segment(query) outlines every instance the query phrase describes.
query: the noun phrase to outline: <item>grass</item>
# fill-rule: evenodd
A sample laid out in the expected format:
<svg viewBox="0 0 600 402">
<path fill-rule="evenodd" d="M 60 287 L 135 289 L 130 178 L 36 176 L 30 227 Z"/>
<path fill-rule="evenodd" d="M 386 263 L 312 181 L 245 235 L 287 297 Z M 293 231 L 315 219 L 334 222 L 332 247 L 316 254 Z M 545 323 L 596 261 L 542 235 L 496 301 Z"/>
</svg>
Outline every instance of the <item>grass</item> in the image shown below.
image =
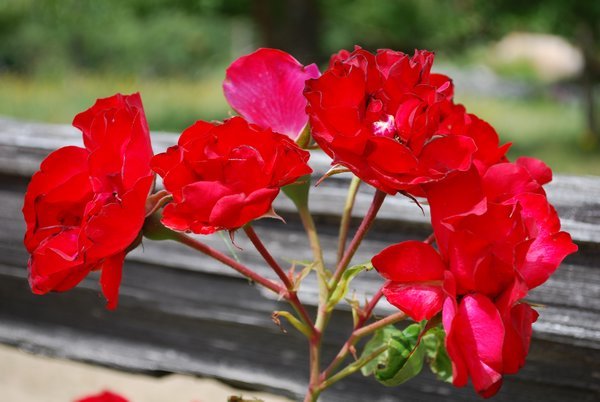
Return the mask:
<svg viewBox="0 0 600 402">
<path fill-rule="evenodd" d="M 8 75 L 0 76 L 0 114 L 28 120 L 70 124 L 74 115 L 90 106 L 96 98 L 109 96 L 117 92 L 128 93 L 137 91 L 141 92 L 151 130 L 180 132 L 198 119 L 210 120 L 227 118 L 231 111 L 222 94 L 221 85 L 222 76 L 212 76 L 201 80 L 179 79 L 147 79 L 132 77 L 115 77 L 74 75 L 68 78 L 51 80 L 19 77 Z M 599 152 L 585 151 L 582 142 L 584 131 L 582 112 L 576 103 L 562 103 L 548 99 L 501 99 L 458 95 L 457 100 L 465 104 L 469 110 L 492 124 L 497 130 L 503 142 L 514 142 L 509 155 L 513 158 L 522 155 L 528 155 L 544 159 L 555 171 L 564 173 L 600 175 L 600 156 Z"/>
<path fill-rule="evenodd" d="M 227 118 L 229 108 L 222 94 L 220 77 L 211 77 L 203 80 L 163 79 L 145 79 L 133 77 L 73 76 L 69 78 L 51 80 L 47 79 L 34 79 L 5 75 L 0 77 L 0 115 L 10 116 L 23 119 L 57 123 L 70 124 L 75 115 L 92 105 L 97 98 L 107 97 L 119 92 L 127 94 L 139 91 L 142 96 L 147 117 L 151 130 L 180 132 L 198 119 L 210 120 Z"/>
</svg>

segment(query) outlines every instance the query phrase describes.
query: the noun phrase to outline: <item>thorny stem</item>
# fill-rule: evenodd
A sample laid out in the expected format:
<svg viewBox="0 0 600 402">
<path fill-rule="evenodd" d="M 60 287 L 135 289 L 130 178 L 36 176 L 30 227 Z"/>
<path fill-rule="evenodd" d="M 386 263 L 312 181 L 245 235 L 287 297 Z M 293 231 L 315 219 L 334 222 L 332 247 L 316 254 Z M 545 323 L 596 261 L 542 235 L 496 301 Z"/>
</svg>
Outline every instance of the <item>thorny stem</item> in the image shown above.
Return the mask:
<svg viewBox="0 0 600 402">
<path fill-rule="evenodd" d="M 341 278 L 343 273 L 357 250 L 359 246 L 372 224 L 387 194 L 381 190 L 377 190 L 370 207 L 367 213 L 363 219 L 343 257 L 338 264 L 333 277 L 329 284 L 329 289 L 335 289 Z"/>
<path fill-rule="evenodd" d="M 179 232 L 172 232 L 173 239 L 207 255 L 229 266 L 251 280 L 267 288 L 277 294 L 285 296 L 287 295 L 287 291 L 284 287 L 277 283 L 260 275 L 241 263 L 215 249 L 204 244 L 189 236 Z"/>
<path fill-rule="evenodd" d="M 298 300 L 297 292 L 293 283 L 280 265 L 276 261 L 266 248 L 251 225 L 249 224 L 244 226 L 244 230 L 250 240 L 266 262 L 272 268 L 282 281 L 287 290 L 287 294 L 286 298 L 299 315 L 304 322 L 310 329 L 311 333 L 311 337 L 315 335 L 315 329 L 311 319 L 303 304 Z"/>
<path fill-rule="evenodd" d="M 289 290 L 293 289 L 293 285 L 290 279 L 281 267 L 272 256 L 266 248 L 251 225 L 247 223 L 243 228 L 246 234 L 257 250 L 261 255 L 265 261 L 274 271 L 282 281 L 285 287 Z"/>
<path fill-rule="evenodd" d="M 338 243 L 337 262 L 339 263 L 343 257 L 346 245 L 353 209 L 357 194 L 361 181 L 358 177 L 354 176 L 349 186 L 347 197 L 341 219 L 339 231 Z"/>
</svg>

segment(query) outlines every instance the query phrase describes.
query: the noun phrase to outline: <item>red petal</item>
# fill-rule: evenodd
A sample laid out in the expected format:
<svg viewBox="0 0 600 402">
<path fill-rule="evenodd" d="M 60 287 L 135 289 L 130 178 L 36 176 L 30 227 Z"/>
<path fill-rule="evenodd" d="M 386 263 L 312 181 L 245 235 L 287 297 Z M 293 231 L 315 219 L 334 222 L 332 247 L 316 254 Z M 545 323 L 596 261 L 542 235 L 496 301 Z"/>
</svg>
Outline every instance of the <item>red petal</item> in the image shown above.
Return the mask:
<svg viewBox="0 0 600 402">
<path fill-rule="evenodd" d="M 390 138 L 384 137 L 372 137 L 367 144 L 366 160 L 372 165 L 381 171 L 393 174 L 401 173 L 405 173 L 413 169 L 417 166 L 417 162 L 409 148 Z"/>
<path fill-rule="evenodd" d="M 100 280 L 102 291 L 107 301 L 106 308 L 110 310 L 115 310 L 118 304 L 119 291 L 122 275 L 123 264 L 125 256 L 125 253 L 120 253 L 105 260 L 102 266 L 102 271 Z"/>
<path fill-rule="evenodd" d="M 541 185 L 548 183 L 552 180 L 552 171 L 545 163 L 540 160 L 530 157 L 519 157 L 515 162 L 517 165 L 522 167 L 527 170 L 531 177 Z"/>
<path fill-rule="evenodd" d="M 480 294 L 465 295 L 459 306 L 451 328 L 454 333 L 453 341 L 460 343 L 458 348 L 466 365 L 473 384 L 477 392 L 490 396 L 489 392 L 497 389 L 497 383 L 502 380 L 502 364 L 503 344 L 505 332 L 503 322 L 497 309 L 490 299 Z"/>
<path fill-rule="evenodd" d="M 578 247 L 573 243 L 570 235 L 565 232 L 559 232 L 555 234 L 536 238 L 530 246 L 526 254 L 524 263 L 519 270 L 529 289 L 535 288 L 545 282 L 558 267 L 566 256 L 577 251 Z"/>
<path fill-rule="evenodd" d="M 441 285 L 416 284 L 406 284 L 393 282 L 384 286 L 383 292 L 388 302 L 397 307 L 404 312 L 414 320 L 418 322 L 425 319 L 429 319 L 435 315 L 441 310 L 445 295 L 444 291 Z"/>
<path fill-rule="evenodd" d="M 445 266 L 440 256 L 432 246 L 418 241 L 407 241 L 387 247 L 372 259 L 373 265 L 382 276 L 389 280 L 396 282 L 411 282 L 434 281 L 443 281 Z"/>
<path fill-rule="evenodd" d="M 301 133 L 308 120 L 305 110 L 306 106 L 306 100 L 303 95 L 306 80 L 319 77 L 320 73 L 314 64 L 304 67 L 290 55 L 282 51 L 274 49 L 260 49 L 253 53 L 239 58 L 227 69 L 226 76 L 223 86 L 225 96 L 232 107 L 239 113 L 251 122 L 260 126 L 265 129 L 270 128 L 274 131 L 285 134 L 294 139 Z"/>
<path fill-rule="evenodd" d="M 464 171 L 468 170 L 471 164 L 473 154 L 477 149 L 473 140 L 467 137 L 450 135 L 436 138 L 431 141 L 424 146 L 419 159 L 420 168 L 425 172 L 430 173 L 445 173 L 456 170 L 460 171 Z"/>
</svg>

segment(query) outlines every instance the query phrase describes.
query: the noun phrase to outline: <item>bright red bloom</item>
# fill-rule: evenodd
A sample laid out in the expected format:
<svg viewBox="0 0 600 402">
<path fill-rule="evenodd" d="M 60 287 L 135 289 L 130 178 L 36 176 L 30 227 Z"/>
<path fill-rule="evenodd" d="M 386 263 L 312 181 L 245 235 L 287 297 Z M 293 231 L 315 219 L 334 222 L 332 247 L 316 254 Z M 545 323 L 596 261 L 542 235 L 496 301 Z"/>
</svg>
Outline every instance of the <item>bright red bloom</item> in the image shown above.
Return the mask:
<svg viewBox="0 0 600 402">
<path fill-rule="evenodd" d="M 112 97 L 98 100 L 94 106 L 75 117 L 73 125 L 83 132 L 85 148 L 71 146 L 62 148 L 50 154 L 42 163 L 39 171 L 32 178 L 25 196 L 23 212 L 27 226 L 24 243 L 31 256 L 29 263 L 29 280 L 33 292 L 39 294 L 55 291 L 65 291 L 75 287 L 91 270 L 102 270 L 101 280 L 102 290 L 107 300 L 107 308 L 114 309 L 117 304 L 123 259 L 128 249 L 138 238 L 145 216 L 145 202 L 155 177 L 149 167 L 152 152 L 148 128 L 139 94 L 127 96 L 118 94 Z"/>
<path fill-rule="evenodd" d="M 285 134 L 295 141 L 301 133 L 309 120 L 306 112 L 306 100 L 303 95 L 306 80 L 319 77 L 320 73 L 315 64 L 304 66 L 289 54 L 280 50 L 274 49 L 262 48 L 251 54 L 239 58 L 228 67 L 223 87 L 225 96 L 230 105 L 242 116 L 249 121 L 265 129 L 269 128 L 276 132 Z"/>
<path fill-rule="evenodd" d="M 391 194 L 404 190 L 422 194 L 415 186 L 442 179 L 452 172 L 469 170 L 474 158 L 483 157 L 481 164 L 496 163 L 503 155 L 506 148 L 498 148 L 498 138 L 493 130 L 482 130 L 472 127 L 480 122 L 465 114 L 464 109 L 452 104 L 453 87 L 449 77 L 430 73 L 434 55 L 426 51 L 416 51 L 413 57 L 390 50 L 380 50 L 374 55 L 357 47 L 352 53 L 341 52 L 332 57 L 330 67 L 320 78 L 307 81 L 306 97 L 313 136 L 322 149 L 333 158 L 333 164 L 344 165 L 360 178 L 377 188 Z"/>
<path fill-rule="evenodd" d="M 295 182 L 298 178 L 312 171 L 307 164 L 309 153 L 301 149 L 288 137 L 248 123 L 240 117 L 235 117 L 218 124 L 199 121 L 182 133 L 177 146 L 171 147 L 164 153 L 154 156 L 151 167 L 164 179 L 165 188 L 173 194 L 173 201 L 166 206 L 163 212 L 163 224 L 171 229 L 206 234 L 223 229 L 234 230 L 253 220 L 272 213 L 272 203 L 282 187 Z"/>
<path fill-rule="evenodd" d="M 411 241 L 390 246 L 372 259 L 373 266 L 388 280 L 383 289 L 386 299 L 417 321 L 430 318 L 442 310 L 447 350 L 453 364 L 453 383 L 462 387 L 470 377 L 477 392 L 486 397 L 493 396 L 501 386 L 503 374 L 516 372 L 524 365 L 532 335 L 532 325 L 539 315 L 528 304 L 520 302 L 530 290 L 546 281 L 566 256 L 578 250 L 568 233 L 560 231 L 560 222 L 554 208 L 549 204 L 542 186 L 551 180 L 552 172 L 544 163 L 532 158 L 520 158 L 514 163 L 500 163 L 490 166 L 480 165 L 424 187 L 430 205 L 433 225 L 438 250 L 427 244 Z"/>
<path fill-rule="evenodd" d="M 491 297 L 496 297 L 518 277 L 531 289 L 545 282 L 566 256 L 577 250 L 568 233 L 560 231 L 560 221 L 555 210 L 548 201 L 542 186 L 551 179 L 551 172 L 545 164 L 532 158 L 518 159 L 515 163 L 500 163 L 490 167 L 482 177 L 474 170 L 427 187 L 427 196 L 431 207 L 432 221 L 439 249 L 456 278 L 459 294 L 471 291 L 481 292 Z M 460 196 L 447 196 L 453 193 Z"/>
<path fill-rule="evenodd" d="M 114 393 L 109 391 L 104 391 L 95 395 L 84 397 L 75 401 L 76 402 L 128 402 L 128 400 L 120 395 Z"/>
</svg>

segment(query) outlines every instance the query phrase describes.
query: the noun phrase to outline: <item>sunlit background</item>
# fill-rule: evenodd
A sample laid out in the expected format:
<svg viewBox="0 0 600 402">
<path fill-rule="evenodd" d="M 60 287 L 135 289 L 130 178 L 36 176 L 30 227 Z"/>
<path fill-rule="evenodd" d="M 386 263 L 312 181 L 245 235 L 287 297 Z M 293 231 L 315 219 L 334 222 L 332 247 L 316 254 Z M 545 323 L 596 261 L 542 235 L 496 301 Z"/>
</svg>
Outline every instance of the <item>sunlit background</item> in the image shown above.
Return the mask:
<svg viewBox="0 0 600 402">
<path fill-rule="evenodd" d="M 220 90 L 225 67 L 237 57 L 261 46 L 276 47 L 289 51 L 304 63 L 317 62 L 323 69 L 331 53 L 358 44 L 370 50 L 386 47 L 411 53 L 414 48 L 424 48 L 436 51 L 435 71 L 448 73 L 455 79 L 457 100 L 495 126 L 504 142 L 513 141 L 512 156 L 526 154 L 542 158 L 560 173 L 600 174 L 600 107 L 595 103 L 600 77 L 600 1 L 520 0 L 221 0 L 1 0 L 0 5 L 0 115 L 45 122 L 70 123 L 75 114 L 91 105 L 96 98 L 109 96 L 116 92 L 141 91 L 151 129 L 178 132 L 199 119 L 222 119 L 231 114 Z"/>
</svg>

